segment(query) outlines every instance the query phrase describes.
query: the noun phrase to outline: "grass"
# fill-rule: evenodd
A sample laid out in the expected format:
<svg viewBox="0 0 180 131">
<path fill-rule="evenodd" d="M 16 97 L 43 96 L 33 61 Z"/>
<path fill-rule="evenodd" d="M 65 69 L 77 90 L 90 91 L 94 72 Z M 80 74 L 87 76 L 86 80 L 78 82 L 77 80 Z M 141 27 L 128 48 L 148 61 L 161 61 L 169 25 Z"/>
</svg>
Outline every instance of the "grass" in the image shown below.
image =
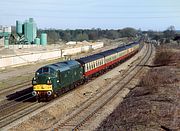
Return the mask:
<svg viewBox="0 0 180 131">
<path fill-rule="evenodd" d="M 180 60 L 180 53 L 176 52 L 171 49 L 167 47 L 159 47 L 158 49 L 157 47 L 157 52 L 155 57 L 154 64 L 158 66 L 166 66 L 176 64 L 178 64 L 179 66 L 180 62 L 179 64 Z"/>
<path fill-rule="evenodd" d="M 172 50 L 168 48 L 164 47 L 160 48 L 158 48 L 157 51 L 154 62 L 154 66 L 152 66 L 157 68 L 154 68 L 150 69 L 146 76 L 140 81 L 139 86 L 144 87 L 157 87 L 164 84 L 170 84 L 175 82 L 179 80 L 176 78 L 175 77 L 173 71 L 166 67 L 169 66 L 175 66 L 180 67 L 180 54 L 179 52 L 175 52 Z"/>
</svg>

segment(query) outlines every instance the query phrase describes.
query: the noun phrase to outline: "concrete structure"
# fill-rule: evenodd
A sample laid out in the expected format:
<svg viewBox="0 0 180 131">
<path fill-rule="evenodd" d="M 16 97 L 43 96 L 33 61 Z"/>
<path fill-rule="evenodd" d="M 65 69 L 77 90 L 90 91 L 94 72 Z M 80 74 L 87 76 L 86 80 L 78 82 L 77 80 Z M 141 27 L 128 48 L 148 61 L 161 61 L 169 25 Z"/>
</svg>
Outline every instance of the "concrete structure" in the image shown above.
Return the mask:
<svg viewBox="0 0 180 131">
<path fill-rule="evenodd" d="M 4 37 L 0 38 L 0 47 L 3 47 L 4 45 Z"/>
<path fill-rule="evenodd" d="M 11 26 L 4 26 L 6 27 L 0 26 L 0 38 L 3 37 L 4 37 L 4 41 L 3 44 L 4 42 L 3 46 L 6 48 L 10 47 L 9 46 L 9 38 L 11 34 Z M 0 46 L 2 43 L 1 41 Z"/>
<path fill-rule="evenodd" d="M 92 50 L 92 46 L 90 45 L 85 46 L 87 45 L 83 46 L 82 45 L 81 50 L 82 54 L 83 52 L 87 52 L 91 50 Z"/>
<path fill-rule="evenodd" d="M 81 53 L 81 48 L 83 47 L 76 47 L 72 48 L 67 48 L 62 50 L 62 57 L 69 55 L 73 55 L 76 54 Z"/>
<path fill-rule="evenodd" d="M 67 45 L 76 45 L 78 43 L 75 41 L 70 41 L 65 44 Z"/>
<path fill-rule="evenodd" d="M 46 48 L 42 48 L 42 50 L 40 51 L 36 50 L 35 52 L 36 47 L 38 47 L 38 45 L 12 45 L 8 48 L 16 49 L 14 53 L 12 54 L 7 55 L 7 52 L 6 55 L 0 55 L 0 68 L 3 68 L 11 66 L 25 65 L 30 63 L 47 60 L 60 58 L 63 57 L 70 55 L 73 55 L 89 51 L 93 49 L 94 50 L 100 48 L 102 48 L 104 44 L 99 42 L 96 43 L 86 44 L 82 44 L 69 47 L 66 47 L 62 49 L 48 50 Z M 25 49 L 21 50 L 21 48 L 25 48 Z M 13 50 L 9 51 L 12 53 Z M 25 50 L 26 48 L 28 49 L 26 50 Z M 19 51 L 18 53 L 16 52 Z M 6 51 L 8 51 L 7 49 Z"/>
<path fill-rule="evenodd" d="M 47 53 L 47 51 L 36 53 L 28 53 L 19 55 L 7 56 L 2 56 L 0 59 L 0 68 L 9 67 L 7 66 L 12 66 L 23 65 L 35 62 L 47 60 L 59 58 L 61 58 L 61 51 L 57 50 L 58 51 L 48 51 Z"/>
<path fill-rule="evenodd" d="M 96 49 L 104 47 L 104 43 L 102 42 L 98 42 L 92 43 L 88 42 L 82 43 L 84 42 L 77 42 L 77 44 L 76 45 L 62 50 L 62 57 L 69 55 L 72 55 L 80 53 L 87 52 L 91 50 L 96 50 Z"/>
<path fill-rule="evenodd" d="M 92 48 L 92 49 L 96 49 L 101 48 L 105 45 L 104 44 L 103 42 L 96 42 L 91 44 Z"/>
</svg>

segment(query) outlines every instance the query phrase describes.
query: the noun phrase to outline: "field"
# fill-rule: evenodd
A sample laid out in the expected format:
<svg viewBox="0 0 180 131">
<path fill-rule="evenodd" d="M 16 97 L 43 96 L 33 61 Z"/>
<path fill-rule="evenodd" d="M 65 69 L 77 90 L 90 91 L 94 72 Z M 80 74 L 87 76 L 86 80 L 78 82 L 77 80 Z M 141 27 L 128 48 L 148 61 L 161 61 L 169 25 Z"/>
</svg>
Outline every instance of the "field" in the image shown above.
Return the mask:
<svg viewBox="0 0 180 131">
<path fill-rule="evenodd" d="M 148 65 L 149 71 L 142 79 L 137 86 L 133 89 L 131 91 L 121 104 L 117 107 L 114 111 L 107 119 L 102 122 L 100 126 L 96 130 L 98 131 L 103 130 L 107 130 L 130 131 L 128 130 L 135 131 L 150 131 L 163 130 L 167 131 L 176 130 L 180 130 L 180 100 L 179 102 L 180 96 L 180 51 L 172 48 L 163 47 L 159 47 L 156 52 L 156 56 L 154 60 L 154 65 Z"/>
</svg>

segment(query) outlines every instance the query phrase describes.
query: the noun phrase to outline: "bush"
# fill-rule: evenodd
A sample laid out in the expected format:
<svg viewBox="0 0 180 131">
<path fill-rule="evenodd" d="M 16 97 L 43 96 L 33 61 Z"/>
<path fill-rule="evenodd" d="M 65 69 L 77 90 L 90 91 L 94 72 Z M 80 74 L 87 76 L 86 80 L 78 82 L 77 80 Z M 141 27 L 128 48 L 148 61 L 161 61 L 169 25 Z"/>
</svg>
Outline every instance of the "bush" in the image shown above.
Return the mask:
<svg viewBox="0 0 180 131">
<path fill-rule="evenodd" d="M 160 65 L 165 66 L 169 64 L 172 58 L 173 54 L 172 52 L 165 48 L 166 49 L 157 49 L 157 55 L 156 53 L 154 64 L 156 65 Z"/>
</svg>

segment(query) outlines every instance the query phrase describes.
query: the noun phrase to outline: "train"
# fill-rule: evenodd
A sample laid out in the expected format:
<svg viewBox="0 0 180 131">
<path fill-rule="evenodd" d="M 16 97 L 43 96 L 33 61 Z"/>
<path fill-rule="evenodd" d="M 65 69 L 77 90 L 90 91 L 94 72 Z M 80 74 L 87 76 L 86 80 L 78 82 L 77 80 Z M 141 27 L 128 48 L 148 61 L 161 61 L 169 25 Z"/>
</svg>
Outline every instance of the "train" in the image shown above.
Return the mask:
<svg viewBox="0 0 180 131">
<path fill-rule="evenodd" d="M 46 65 L 40 68 L 35 72 L 35 76 L 33 77 L 32 82 L 33 90 L 32 95 L 35 96 L 37 101 L 52 99 L 88 81 L 94 77 L 98 76 L 102 74 L 115 67 L 138 52 L 140 48 L 140 44 L 142 40 L 143 39 L 139 39 L 139 40 L 133 42 L 126 45 L 124 45 L 108 50 L 95 54 L 77 59 L 73 60 L 69 60 Z"/>
</svg>

